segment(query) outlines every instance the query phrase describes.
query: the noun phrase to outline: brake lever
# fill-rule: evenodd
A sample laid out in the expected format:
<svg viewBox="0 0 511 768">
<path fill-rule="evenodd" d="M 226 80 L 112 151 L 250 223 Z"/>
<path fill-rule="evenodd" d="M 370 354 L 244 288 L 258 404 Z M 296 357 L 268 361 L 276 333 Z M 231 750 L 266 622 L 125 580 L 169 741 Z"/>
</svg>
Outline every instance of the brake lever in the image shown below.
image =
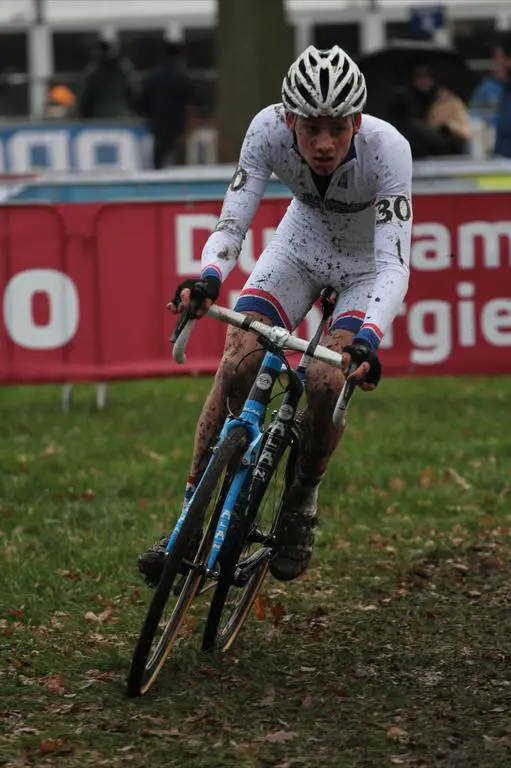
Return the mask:
<svg viewBox="0 0 511 768">
<path fill-rule="evenodd" d="M 181 315 L 170 338 L 170 343 L 175 343 L 185 328 L 188 322 L 190 322 L 196 319 L 196 313 L 200 305 L 197 301 L 190 297 L 190 301 L 188 307 L 182 311 Z"/>
<path fill-rule="evenodd" d="M 346 423 L 348 407 L 357 385 L 355 381 L 349 378 L 350 375 L 357 370 L 359 364 L 351 363 L 338 400 L 334 409 L 333 417 L 333 422 L 336 427 L 340 429 L 345 427 Z"/>
<path fill-rule="evenodd" d="M 170 342 L 174 344 L 177 340 L 183 331 L 187 324 L 191 318 L 188 316 L 187 312 L 182 312 L 173 332 L 170 337 Z"/>
</svg>

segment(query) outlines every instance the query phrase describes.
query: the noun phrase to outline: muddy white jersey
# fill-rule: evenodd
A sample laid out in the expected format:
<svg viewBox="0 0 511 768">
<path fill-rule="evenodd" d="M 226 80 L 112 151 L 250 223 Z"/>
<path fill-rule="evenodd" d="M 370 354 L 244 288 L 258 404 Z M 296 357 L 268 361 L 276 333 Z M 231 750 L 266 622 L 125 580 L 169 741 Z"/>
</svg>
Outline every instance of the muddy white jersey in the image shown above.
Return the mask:
<svg viewBox="0 0 511 768">
<path fill-rule="evenodd" d="M 412 217 L 411 196 L 412 164 L 410 148 L 405 138 L 389 123 L 369 115 L 363 114 L 360 128 L 345 159 L 332 175 L 327 190 L 321 196 L 311 170 L 296 148 L 292 131 L 286 125 L 283 104 L 267 106 L 255 116 L 244 139 L 238 166 L 226 194 L 218 224 L 204 246 L 202 257 L 202 274 L 215 274 L 224 280 L 235 265 L 245 236 L 270 178 L 274 174 L 291 190 L 293 198 L 277 232 L 281 243 L 273 255 L 271 244 L 263 256 L 269 279 L 275 283 L 280 261 L 288 282 L 288 294 L 297 294 L 300 268 L 329 277 L 327 267 L 331 265 L 334 288 L 336 280 L 346 287 L 361 280 L 370 288 L 364 307 L 341 307 L 346 315 L 350 310 L 364 322 L 359 334 L 376 347 L 398 311 L 408 287 Z M 299 268 L 286 269 L 284 241 L 299 254 Z M 283 313 L 292 318 L 284 323 L 295 326 L 303 309 L 291 307 Z M 258 284 L 270 295 L 275 294 L 272 286 L 265 284 L 261 273 Z"/>
</svg>

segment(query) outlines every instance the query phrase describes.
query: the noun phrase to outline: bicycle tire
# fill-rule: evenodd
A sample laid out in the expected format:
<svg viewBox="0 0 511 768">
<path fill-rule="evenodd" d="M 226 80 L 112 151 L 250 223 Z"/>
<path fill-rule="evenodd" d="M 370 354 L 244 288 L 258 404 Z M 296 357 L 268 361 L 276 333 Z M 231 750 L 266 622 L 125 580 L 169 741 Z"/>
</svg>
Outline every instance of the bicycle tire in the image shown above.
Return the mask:
<svg viewBox="0 0 511 768">
<path fill-rule="evenodd" d="M 133 656 L 127 683 L 127 696 L 134 697 L 144 695 L 153 685 L 175 643 L 187 612 L 200 587 L 204 571 L 202 567 L 207 561 L 221 509 L 229 486 L 240 465 L 243 454 L 248 444 L 247 431 L 241 426 L 235 426 L 218 448 L 202 479 L 199 487 L 192 501 L 172 551 L 167 557 L 164 569 L 150 604 Z M 182 588 L 153 653 L 151 649 L 166 605 L 191 537 L 202 524 L 204 512 L 208 507 L 220 481 L 222 481 L 220 502 L 217 502 L 205 531 L 192 567 L 186 577 Z"/>
<path fill-rule="evenodd" d="M 269 566 L 270 554 L 255 568 L 248 581 L 243 587 L 233 587 L 240 590 L 239 597 L 221 629 L 220 624 L 230 590 L 233 585 L 235 570 L 245 545 L 248 531 L 241 531 L 239 540 L 227 560 L 222 565 L 217 585 L 210 606 L 203 636 L 202 650 L 208 652 L 219 650 L 223 652 L 230 650 L 242 627 L 265 579 Z M 289 454 L 286 462 L 284 486 L 271 522 L 270 535 L 276 529 L 286 490 L 291 483 L 299 449 L 299 434 L 296 428 L 290 442 L 283 444 L 272 475 L 265 484 L 261 483 L 257 484 L 258 499 L 251 498 L 257 513 L 263 500 L 275 477 L 276 471 L 287 449 L 289 449 Z"/>
</svg>

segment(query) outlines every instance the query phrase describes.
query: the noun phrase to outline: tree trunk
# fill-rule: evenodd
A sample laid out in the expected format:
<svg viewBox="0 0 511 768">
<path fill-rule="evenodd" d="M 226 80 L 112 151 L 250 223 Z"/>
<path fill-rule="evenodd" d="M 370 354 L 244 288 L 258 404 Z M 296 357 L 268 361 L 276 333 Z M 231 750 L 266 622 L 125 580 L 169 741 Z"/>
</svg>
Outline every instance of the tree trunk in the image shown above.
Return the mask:
<svg viewBox="0 0 511 768">
<path fill-rule="evenodd" d="M 285 22 L 284 0 L 218 0 L 218 21 L 216 37 L 216 60 L 218 80 L 216 94 L 219 162 L 235 162 L 238 158 L 243 138 L 253 116 L 263 107 L 281 100 L 280 96 L 282 80 L 293 59 L 291 28 Z"/>
</svg>

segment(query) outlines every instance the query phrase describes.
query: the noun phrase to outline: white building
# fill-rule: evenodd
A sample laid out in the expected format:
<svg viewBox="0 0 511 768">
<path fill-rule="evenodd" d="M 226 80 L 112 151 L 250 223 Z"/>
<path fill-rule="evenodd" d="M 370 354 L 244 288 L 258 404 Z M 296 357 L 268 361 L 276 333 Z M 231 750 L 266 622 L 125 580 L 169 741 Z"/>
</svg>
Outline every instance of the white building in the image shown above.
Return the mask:
<svg viewBox="0 0 511 768">
<path fill-rule="evenodd" d="M 158 35 L 188 43 L 199 51 L 198 63 L 190 62 L 193 69 L 200 70 L 206 80 L 214 77 L 212 44 L 216 15 L 217 0 L 0 0 L 0 79 L 4 70 L 9 72 L 2 77 L 24 89 L 31 115 L 39 115 L 45 98 L 47 82 L 55 71 L 61 74 L 72 73 L 65 61 L 73 58 L 75 68 L 81 68 L 84 62 L 78 61 L 80 45 L 85 59 L 85 43 L 98 35 L 134 47 L 138 38 L 142 47 L 153 48 Z M 327 46 L 340 39 L 348 41 L 348 50 L 356 55 L 384 46 L 389 39 L 404 35 L 413 14 L 443 5 L 443 24 L 436 27 L 434 17 L 422 16 L 423 28 L 427 30 L 430 23 L 430 37 L 440 43 L 457 45 L 464 56 L 482 70 L 487 69 L 492 33 L 511 28 L 511 0 L 420 0 L 285 0 L 289 23 L 295 28 L 295 44 L 297 53 L 310 43 Z M 17 44 L 25 48 L 18 56 L 24 63 L 14 67 L 11 52 Z M 143 57 L 135 65 L 144 69 Z"/>
</svg>

